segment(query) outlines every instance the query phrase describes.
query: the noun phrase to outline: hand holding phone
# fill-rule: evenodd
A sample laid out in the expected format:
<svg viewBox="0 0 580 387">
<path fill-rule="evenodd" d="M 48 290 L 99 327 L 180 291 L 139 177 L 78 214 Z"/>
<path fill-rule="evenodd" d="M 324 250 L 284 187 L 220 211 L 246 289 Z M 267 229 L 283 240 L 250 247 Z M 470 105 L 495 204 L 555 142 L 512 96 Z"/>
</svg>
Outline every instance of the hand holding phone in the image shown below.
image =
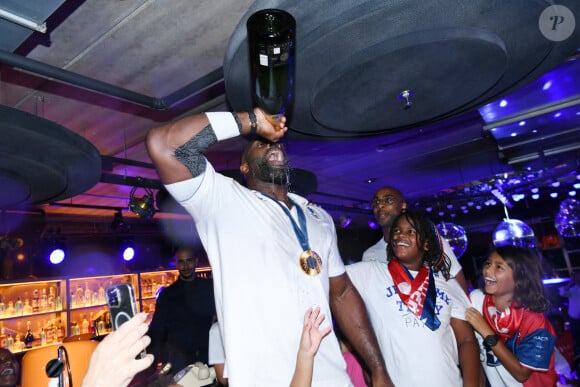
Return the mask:
<svg viewBox="0 0 580 387">
<path fill-rule="evenodd" d="M 135 294 L 132 284 L 128 283 L 124 283 L 122 284 L 112 285 L 107 288 L 105 293 L 106 299 L 110 314 L 112 329 L 116 330 L 123 324 L 129 320 L 138 313 L 137 308 Z M 142 358 L 147 354 L 143 350 L 137 357 Z"/>
</svg>

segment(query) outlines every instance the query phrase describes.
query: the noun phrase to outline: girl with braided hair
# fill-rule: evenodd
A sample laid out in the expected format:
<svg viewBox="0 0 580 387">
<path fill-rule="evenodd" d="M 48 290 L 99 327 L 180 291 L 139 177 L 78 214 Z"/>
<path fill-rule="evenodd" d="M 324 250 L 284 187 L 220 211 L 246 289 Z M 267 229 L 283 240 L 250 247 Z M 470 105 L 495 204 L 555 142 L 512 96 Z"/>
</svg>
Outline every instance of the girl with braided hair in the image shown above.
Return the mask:
<svg viewBox="0 0 580 387">
<path fill-rule="evenodd" d="M 388 259 L 387 264 L 379 262 L 362 262 L 347 266 L 348 275 L 364 300 L 390 376 L 395 386 L 477 386 L 479 382 L 479 353 L 476 339 L 472 328 L 465 320 L 465 311 L 470 305 L 465 293 L 459 284 L 449 273 L 450 260 L 443 252 L 442 242 L 433 223 L 424 214 L 407 210 L 396 217 L 391 227 L 387 253 Z"/>
</svg>

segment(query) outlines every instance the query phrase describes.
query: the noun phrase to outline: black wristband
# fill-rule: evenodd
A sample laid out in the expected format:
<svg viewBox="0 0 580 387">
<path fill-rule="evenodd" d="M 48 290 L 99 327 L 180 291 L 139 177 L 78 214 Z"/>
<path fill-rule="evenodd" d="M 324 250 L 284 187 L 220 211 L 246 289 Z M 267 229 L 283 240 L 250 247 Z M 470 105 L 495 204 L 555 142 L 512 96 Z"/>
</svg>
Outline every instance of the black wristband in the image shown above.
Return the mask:
<svg viewBox="0 0 580 387">
<path fill-rule="evenodd" d="M 251 125 L 250 130 L 250 134 L 256 134 L 257 132 L 257 119 L 255 114 L 253 111 L 249 111 L 248 113 Z"/>
</svg>

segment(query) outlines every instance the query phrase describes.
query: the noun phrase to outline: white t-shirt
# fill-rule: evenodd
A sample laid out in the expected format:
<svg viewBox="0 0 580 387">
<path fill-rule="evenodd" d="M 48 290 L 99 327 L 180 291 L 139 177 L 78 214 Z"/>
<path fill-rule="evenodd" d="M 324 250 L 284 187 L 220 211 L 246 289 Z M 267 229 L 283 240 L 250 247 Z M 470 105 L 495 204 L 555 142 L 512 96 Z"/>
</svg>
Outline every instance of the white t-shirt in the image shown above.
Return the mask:
<svg viewBox="0 0 580 387">
<path fill-rule="evenodd" d="M 217 173 L 208 161 L 205 173 L 192 179 L 168 185 L 167 189 L 186 209 L 193 217 L 201 241 L 207 253 L 213 273 L 217 313 L 226 355 L 229 384 L 233 386 L 288 386 L 293 376 L 303 323 L 304 315 L 308 307 L 319 306 L 326 315 L 326 324 L 332 320 L 329 304 L 329 278 L 343 274 L 345 270 L 338 250 L 333 220 L 322 208 L 309 204 L 306 199 L 292 193 L 288 196 L 305 212 L 310 248 L 318 253 L 322 261 L 322 270 L 318 276 L 308 276 L 300 269 L 299 258 L 303 250 L 294 231 L 290 220 L 279 205 L 261 193 L 247 189 L 232 179 Z M 351 385 L 336 336 L 332 333 L 322 341 L 315 360 L 312 386 L 337 387 Z"/>
<path fill-rule="evenodd" d="M 381 239 L 374 245 L 365 250 L 362 257 L 362 262 L 367 262 L 376 261 L 386 263 L 387 261 L 387 248 L 388 244 L 382 236 Z M 443 246 L 444 253 L 449 257 L 451 265 L 450 266 L 450 275 L 454 277 L 462 270 L 461 264 L 460 264 L 447 240 L 441 237 Z"/>
<path fill-rule="evenodd" d="M 458 366 L 459 362 L 456 340 L 450 323 L 451 317 L 465 320 L 465 311 L 470 305 L 468 298 L 457 281 L 453 279 L 446 281 L 439 273 L 434 274 L 437 295 L 436 304 L 436 314 L 442 325 L 434 331 L 430 330 L 419 318 L 409 311 L 398 295 L 387 264 L 379 262 L 360 262 L 346 267 L 348 275 L 364 300 L 386 364 L 388 372 L 395 386 L 439 386 L 443 387 L 462 386 L 462 380 Z M 417 272 L 411 272 L 414 276 Z"/>
</svg>

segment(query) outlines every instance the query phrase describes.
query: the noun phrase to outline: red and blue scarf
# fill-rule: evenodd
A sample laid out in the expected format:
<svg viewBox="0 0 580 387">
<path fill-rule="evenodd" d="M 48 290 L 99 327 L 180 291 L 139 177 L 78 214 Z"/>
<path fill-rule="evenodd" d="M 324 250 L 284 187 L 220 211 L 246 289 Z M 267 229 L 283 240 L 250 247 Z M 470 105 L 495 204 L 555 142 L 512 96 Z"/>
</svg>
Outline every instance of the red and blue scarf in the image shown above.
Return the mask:
<svg viewBox="0 0 580 387">
<path fill-rule="evenodd" d="M 422 266 L 415 278 L 411 274 L 397 259 L 390 259 L 388 263 L 388 269 L 397 288 L 399 297 L 412 312 L 423 321 L 427 327 L 433 331 L 439 328 L 440 322 L 435 313 L 436 295 L 435 283 L 433 273 L 433 269 L 426 265 Z"/>
</svg>

